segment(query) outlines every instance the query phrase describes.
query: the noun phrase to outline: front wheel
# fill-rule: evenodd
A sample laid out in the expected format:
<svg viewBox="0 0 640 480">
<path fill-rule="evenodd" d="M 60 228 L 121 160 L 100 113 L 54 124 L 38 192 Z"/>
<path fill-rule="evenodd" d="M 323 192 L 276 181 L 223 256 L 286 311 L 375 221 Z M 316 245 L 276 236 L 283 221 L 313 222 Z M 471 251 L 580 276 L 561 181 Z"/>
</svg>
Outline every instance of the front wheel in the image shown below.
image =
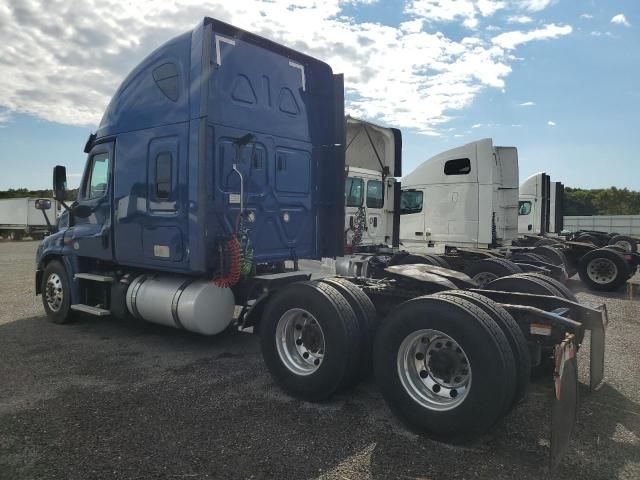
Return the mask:
<svg viewBox="0 0 640 480">
<path fill-rule="evenodd" d="M 57 260 L 53 260 L 47 264 L 42 277 L 42 283 L 41 288 L 43 305 L 48 318 L 53 322 L 58 324 L 71 323 L 74 319 L 74 315 L 71 309 L 71 299 L 70 284 L 66 270 L 61 262 Z"/>
</svg>

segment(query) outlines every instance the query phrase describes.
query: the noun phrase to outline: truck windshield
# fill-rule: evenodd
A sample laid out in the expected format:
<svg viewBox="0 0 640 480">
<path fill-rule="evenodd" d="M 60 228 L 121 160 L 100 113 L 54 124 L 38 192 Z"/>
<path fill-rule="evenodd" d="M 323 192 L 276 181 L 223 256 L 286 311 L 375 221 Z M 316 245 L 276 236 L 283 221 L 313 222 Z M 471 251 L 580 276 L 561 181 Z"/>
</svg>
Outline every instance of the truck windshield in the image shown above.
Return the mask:
<svg viewBox="0 0 640 480">
<path fill-rule="evenodd" d="M 345 181 L 345 200 L 346 206 L 351 207 L 358 207 L 362 206 L 363 201 L 363 197 L 364 183 L 362 179 L 358 178 L 351 177 L 347 177 Z"/>
<path fill-rule="evenodd" d="M 401 214 L 405 214 L 418 213 L 422 211 L 423 205 L 423 192 L 418 190 L 406 190 L 401 192 Z"/>
<path fill-rule="evenodd" d="M 529 201 L 519 201 L 518 215 L 529 215 L 531 211 L 531 202 Z"/>
</svg>

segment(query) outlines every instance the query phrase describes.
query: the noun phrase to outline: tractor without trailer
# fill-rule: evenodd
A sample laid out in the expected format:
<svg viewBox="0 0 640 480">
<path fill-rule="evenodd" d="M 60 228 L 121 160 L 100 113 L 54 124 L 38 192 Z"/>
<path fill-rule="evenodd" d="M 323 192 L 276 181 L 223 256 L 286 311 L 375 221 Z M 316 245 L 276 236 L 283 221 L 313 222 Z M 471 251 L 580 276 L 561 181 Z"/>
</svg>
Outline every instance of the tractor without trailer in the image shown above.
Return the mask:
<svg viewBox="0 0 640 480">
<path fill-rule="evenodd" d="M 567 445 L 575 417 L 577 402 L 576 356 L 586 330 L 590 331 L 591 388 L 595 388 L 603 381 L 604 335 L 607 319 L 605 306 L 584 306 L 544 277 L 526 274 L 494 280 L 482 291 L 461 272 L 428 265 L 388 265 L 378 278 L 332 277 L 311 281 L 310 273 L 296 269 L 283 272 L 283 262 L 344 255 L 346 130 L 342 77 L 318 60 L 219 21 L 207 17 L 192 30 L 169 41 L 139 63 L 113 96 L 96 133 L 90 136 L 85 147 L 88 159 L 76 202 L 69 206 L 67 223 L 41 242 L 37 253 L 36 288 L 48 317 L 56 323 L 71 323 L 80 313 L 141 320 L 213 336 L 231 327 L 259 333 L 263 358 L 275 382 L 291 395 L 315 402 L 355 384 L 373 369 L 386 402 L 408 427 L 447 441 L 465 441 L 489 429 L 526 395 L 530 367 L 549 354 L 555 359 L 551 441 L 552 463 L 556 464 Z M 65 197 L 66 168 L 54 168 L 55 198 Z"/>
<path fill-rule="evenodd" d="M 517 237 L 518 161 L 516 148 L 494 146 L 491 139 L 483 139 L 439 154 L 429 159 L 403 178 L 400 194 L 401 158 L 401 134 L 399 130 L 383 127 L 348 117 L 347 122 L 345 238 L 348 252 L 355 254 L 337 260 L 336 270 L 342 274 L 375 275 L 374 270 L 389 265 L 422 263 L 454 269 L 468 274 L 481 285 L 502 276 L 526 272 L 546 273 L 563 282 L 567 277 L 561 254 L 552 248 L 553 260 L 530 252 L 512 251 L 509 247 Z M 372 195 L 379 184 L 384 188 L 379 197 Z M 377 201 L 378 209 L 371 207 Z"/>
<path fill-rule="evenodd" d="M 638 244 L 640 240 L 632 236 L 606 232 L 581 230 L 574 232 L 563 231 L 563 219 L 564 185 L 559 182 L 552 182 L 549 175 L 543 172 L 532 175 L 520 185 L 518 213 L 518 230 L 521 237 L 513 243 L 522 247 L 526 247 L 534 253 L 545 256 L 554 255 L 553 251 L 561 252 L 570 275 L 579 274 L 581 280 L 591 289 L 607 291 L 616 290 L 635 274 L 640 263 L 640 254 L 638 254 Z"/>
</svg>

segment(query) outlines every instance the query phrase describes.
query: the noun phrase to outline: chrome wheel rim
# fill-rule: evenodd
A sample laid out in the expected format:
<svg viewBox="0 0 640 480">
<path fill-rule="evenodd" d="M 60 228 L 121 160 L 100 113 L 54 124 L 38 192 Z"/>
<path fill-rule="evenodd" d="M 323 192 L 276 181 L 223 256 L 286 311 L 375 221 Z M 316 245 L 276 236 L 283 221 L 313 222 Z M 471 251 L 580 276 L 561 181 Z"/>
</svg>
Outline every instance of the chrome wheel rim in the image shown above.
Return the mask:
<svg viewBox="0 0 640 480">
<path fill-rule="evenodd" d="M 298 308 L 287 310 L 281 317 L 276 328 L 276 345 L 279 356 L 283 364 L 294 374 L 304 376 L 312 374 L 318 370 L 322 364 L 325 353 L 325 339 L 323 331 L 316 318 L 306 310 Z"/>
<path fill-rule="evenodd" d="M 587 274 L 590 280 L 598 284 L 604 285 L 610 283 L 615 280 L 618 275 L 618 269 L 614 262 L 607 258 L 597 258 L 590 261 L 587 266 Z"/>
<path fill-rule="evenodd" d="M 624 249 L 624 250 L 628 252 L 632 252 L 633 250 L 631 243 L 627 241 L 623 240 L 620 240 L 615 242 L 615 245 L 620 247 Z"/>
<path fill-rule="evenodd" d="M 484 287 L 485 286 L 492 281 L 498 279 L 498 275 L 488 272 L 480 272 L 473 277 L 473 281 L 474 279 L 480 287 Z"/>
<path fill-rule="evenodd" d="M 56 273 L 52 273 L 48 276 L 45 291 L 46 301 L 49 308 L 52 312 L 57 312 L 61 309 L 64 297 L 64 292 L 62 286 L 62 282 L 60 276 Z"/>
<path fill-rule="evenodd" d="M 440 331 L 431 329 L 423 329 L 411 333 L 403 341 L 400 346 L 397 357 L 397 368 L 399 377 L 404 388 L 413 400 L 423 407 L 430 410 L 445 411 L 456 408 L 464 401 L 470 390 L 471 384 L 471 366 L 466 354 L 453 338 Z"/>
</svg>

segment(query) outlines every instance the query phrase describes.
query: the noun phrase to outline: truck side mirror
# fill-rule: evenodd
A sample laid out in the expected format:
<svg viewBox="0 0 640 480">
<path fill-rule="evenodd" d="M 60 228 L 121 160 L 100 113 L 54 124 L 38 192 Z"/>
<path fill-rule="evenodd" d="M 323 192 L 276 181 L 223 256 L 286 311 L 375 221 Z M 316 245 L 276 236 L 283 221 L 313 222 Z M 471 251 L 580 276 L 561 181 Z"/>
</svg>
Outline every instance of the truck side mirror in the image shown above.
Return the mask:
<svg viewBox="0 0 640 480">
<path fill-rule="evenodd" d="M 93 213 L 93 209 L 89 206 L 87 205 L 82 204 L 78 205 L 72 206 L 73 215 L 80 218 L 87 218 Z"/>
<path fill-rule="evenodd" d="M 58 165 L 54 167 L 53 174 L 53 192 L 55 200 L 60 200 L 64 201 L 67 188 L 66 167 Z"/>
<path fill-rule="evenodd" d="M 39 210 L 49 210 L 51 207 L 51 200 L 47 199 L 37 199 L 35 202 L 35 208 Z"/>
</svg>

